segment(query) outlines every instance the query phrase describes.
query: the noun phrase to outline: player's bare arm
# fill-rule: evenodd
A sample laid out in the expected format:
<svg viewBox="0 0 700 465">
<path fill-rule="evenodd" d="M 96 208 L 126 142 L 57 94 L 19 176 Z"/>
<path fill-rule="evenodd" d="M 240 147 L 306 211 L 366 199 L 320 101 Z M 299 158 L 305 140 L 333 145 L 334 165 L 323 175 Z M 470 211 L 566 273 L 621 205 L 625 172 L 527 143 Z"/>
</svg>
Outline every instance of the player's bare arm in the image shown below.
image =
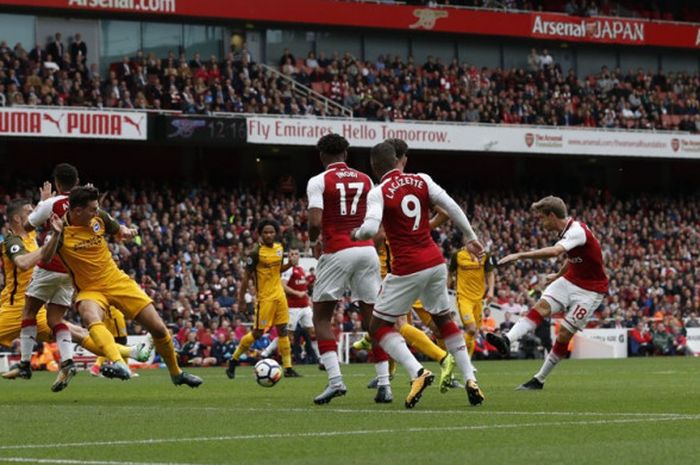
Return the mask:
<svg viewBox="0 0 700 465">
<path fill-rule="evenodd" d="M 526 252 L 521 252 L 508 255 L 499 260 L 498 265 L 503 265 L 523 259 L 545 259 L 554 258 L 566 253 L 566 249 L 561 244 L 556 244 L 556 245 Z"/>
<path fill-rule="evenodd" d="M 434 207 L 436 214 L 430 219 L 429 223 L 431 229 L 435 229 L 447 222 L 450 218 L 447 212 L 439 206 Z"/>
<path fill-rule="evenodd" d="M 570 263 L 566 262 L 565 263 L 560 269 L 557 273 L 547 274 L 545 277 L 545 284 L 547 285 L 551 283 L 557 279 L 565 274 L 568 269 Z"/>
<path fill-rule="evenodd" d="M 26 271 L 31 269 L 41 261 L 46 261 L 51 259 L 55 253 L 56 247 L 60 233 L 54 233 L 49 241 L 48 241 L 41 247 L 36 250 L 29 253 L 20 254 L 13 257 L 13 261 L 14 263 L 20 271 Z M 63 224 L 59 219 L 55 224 L 52 219 L 52 228 L 55 232 L 54 225 L 60 231 L 62 231 Z"/>
<path fill-rule="evenodd" d="M 250 278 L 250 274 L 247 267 L 244 272 L 243 277 L 240 283 L 239 293 L 238 298 L 239 305 L 245 304 L 245 295 L 248 289 Z"/>
<path fill-rule="evenodd" d="M 56 253 L 60 241 L 60 237 L 63 231 L 63 222 L 57 215 L 53 214 L 50 221 L 51 229 L 51 233 L 44 245 L 40 248 L 41 254 L 41 261 L 46 263 L 52 260 Z"/>
<path fill-rule="evenodd" d="M 287 262 L 285 262 L 282 264 L 280 269 L 281 273 L 285 272 L 293 266 L 294 266 L 290 260 L 288 258 Z"/>
<path fill-rule="evenodd" d="M 117 239 L 127 241 L 132 240 L 138 233 L 137 227 L 128 227 L 124 225 L 120 225 L 118 233 L 115 236 Z"/>
<path fill-rule="evenodd" d="M 319 239 L 321 231 L 323 210 L 319 208 L 310 208 L 308 211 L 309 237 L 310 244 L 315 258 L 317 258 L 321 255 L 322 247 L 321 241 Z"/>
<path fill-rule="evenodd" d="M 56 195 L 56 192 L 52 190 L 52 185 L 50 181 L 45 181 L 43 185 L 39 190 L 40 194 L 40 201 L 44 201 Z"/>
<path fill-rule="evenodd" d="M 486 300 L 490 302 L 494 298 L 495 288 L 495 273 L 493 270 L 489 270 L 486 275 L 487 285 Z"/>
</svg>

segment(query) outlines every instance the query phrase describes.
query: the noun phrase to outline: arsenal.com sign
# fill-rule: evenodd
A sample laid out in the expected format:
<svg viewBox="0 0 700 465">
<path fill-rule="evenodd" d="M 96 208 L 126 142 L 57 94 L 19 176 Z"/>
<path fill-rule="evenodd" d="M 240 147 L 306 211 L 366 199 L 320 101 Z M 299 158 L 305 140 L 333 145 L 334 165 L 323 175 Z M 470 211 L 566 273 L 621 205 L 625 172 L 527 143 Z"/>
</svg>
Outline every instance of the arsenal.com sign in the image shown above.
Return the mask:
<svg viewBox="0 0 700 465">
<path fill-rule="evenodd" d="M 690 159 L 700 158 L 700 135 L 683 133 L 644 131 L 614 131 L 572 127 L 568 128 L 538 127 L 507 125 L 436 124 L 414 122 L 384 122 L 342 119 L 323 119 L 255 116 L 246 118 L 247 126 L 247 142 L 253 144 L 315 146 L 319 138 L 328 133 L 336 133 L 345 136 L 353 147 L 368 148 L 388 138 L 400 138 L 406 141 L 410 148 L 417 150 L 555 154 L 560 155 L 580 155 L 633 157 L 682 158 Z"/>
<path fill-rule="evenodd" d="M 121 112 L 89 111 L 64 109 L 11 108 L 0 108 L 0 136 L 50 137 L 59 138 L 109 139 L 132 140 L 146 140 L 148 135 L 148 119 L 146 113 L 132 112 Z"/>
</svg>

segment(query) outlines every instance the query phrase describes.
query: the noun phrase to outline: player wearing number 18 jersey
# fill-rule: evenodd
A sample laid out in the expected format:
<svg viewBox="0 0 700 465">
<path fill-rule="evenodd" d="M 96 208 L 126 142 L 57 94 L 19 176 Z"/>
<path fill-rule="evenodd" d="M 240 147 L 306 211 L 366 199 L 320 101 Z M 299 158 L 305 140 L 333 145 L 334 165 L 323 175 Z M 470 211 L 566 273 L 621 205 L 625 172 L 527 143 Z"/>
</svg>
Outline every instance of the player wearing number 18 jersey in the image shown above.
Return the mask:
<svg viewBox="0 0 700 465">
<path fill-rule="evenodd" d="M 542 389 L 546 378 L 560 360 L 567 356 L 569 342 L 575 333 L 584 328 L 594 312 L 600 305 L 608 289 L 608 280 L 605 272 L 600 244 L 597 239 L 586 225 L 568 216 L 566 204 L 559 197 L 549 196 L 534 203 L 531 208 L 539 217 L 545 230 L 559 232 L 559 241 L 553 246 L 535 250 L 508 255 L 499 261 L 499 266 L 522 259 L 546 259 L 566 255 L 567 261 L 558 273 L 547 276 L 548 285 L 544 292 L 541 300 L 502 337 L 489 333 L 486 338 L 503 354 L 510 352 L 510 343 L 519 339 L 529 331 L 534 329 L 550 314 L 562 311 L 566 313 L 555 343 L 539 372 L 529 381 L 519 386 L 519 390 Z"/>
<path fill-rule="evenodd" d="M 382 223 L 394 257 L 391 272 L 385 278 L 376 304 L 370 325 L 370 332 L 375 342 L 406 368 L 412 381 L 411 389 L 404 404 L 410 409 L 418 402 L 424 389 L 432 383 L 434 377 L 415 358 L 394 326 L 395 320 L 409 312 L 414 302 L 419 298 L 441 333 L 447 349 L 454 357 L 457 365 L 462 373 L 470 404 L 480 404 L 484 398 L 478 386 L 466 348 L 463 333 L 452 319 L 447 289 L 447 268 L 441 250 L 432 239 L 429 218 L 431 204 L 442 208 L 467 238 L 467 249 L 480 257 L 484 251 L 464 213 L 453 199 L 427 175 L 403 173 L 393 144 L 384 142 L 375 146 L 371 152 L 371 165 L 376 175 L 382 182 L 369 193 L 367 212 L 362 226 L 351 234 L 354 239 L 362 240 L 374 236 Z"/>
<path fill-rule="evenodd" d="M 309 235 L 313 245 L 322 232 L 323 252 L 318 262 L 313 294 L 313 317 L 321 360 L 327 372 L 329 383 L 325 390 L 313 400 L 317 404 L 325 404 L 335 397 L 344 395 L 347 390 L 342 378 L 337 353 L 337 342 L 331 328 L 331 319 L 338 301 L 342 298 L 347 288 L 351 290 L 353 300 L 358 301 L 363 317 L 363 325 L 368 324 L 378 291 L 380 281 L 378 255 L 369 237 L 362 241 L 351 241 L 350 232 L 361 224 L 365 215 L 367 194 L 373 186 L 368 175 L 348 167 L 345 162 L 349 145 L 346 139 L 336 134 L 328 134 L 320 139 L 317 144 L 325 171 L 309 180 L 307 188 L 309 215 Z M 379 387 L 375 401 L 388 403 L 392 400 L 389 385 L 388 356 L 381 348 L 374 352 Z"/>
</svg>

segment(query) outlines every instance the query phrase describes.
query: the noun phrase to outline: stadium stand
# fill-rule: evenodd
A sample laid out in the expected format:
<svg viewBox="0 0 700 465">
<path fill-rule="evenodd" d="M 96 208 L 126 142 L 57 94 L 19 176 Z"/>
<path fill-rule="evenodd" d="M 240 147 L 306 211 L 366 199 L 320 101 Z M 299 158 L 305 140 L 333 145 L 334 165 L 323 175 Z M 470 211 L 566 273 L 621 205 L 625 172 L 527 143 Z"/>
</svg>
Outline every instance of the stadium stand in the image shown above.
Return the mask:
<svg viewBox="0 0 700 465">
<path fill-rule="evenodd" d="M 171 52 L 164 58 L 142 53 L 111 65 L 105 77 L 78 56 L 74 60 L 69 53 L 60 62 L 52 61 L 44 48 L 27 53 L 20 43 L 11 48 L 3 40 L 0 44 L 0 105 L 48 105 L 181 111 L 188 114 L 208 114 L 214 112 L 338 116 L 344 107 L 351 109 L 355 116 L 373 120 L 432 120 L 436 121 L 641 129 L 672 129 L 697 132 L 700 127 L 700 104 L 696 95 L 700 80 L 697 74 L 654 72 L 641 69 L 626 72 L 604 66 L 599 73 L 580 78 L 571 70 L 565 72 L 544 49 L 540 51 L 533 49 L 528 57 L 529 69 L 488 69 L 454 60 L 448 64 L 433 56 L 420 65 L 411 58 L 381 56 L 374 62 L 358 60 L 349 53 L 295 58 L 290 52 L 281 57 L 279 72 L 251 60 L 250 53 L 229 53 L 222 59 L 213 56 L 204 62 L 196 52 L 191 58 Z M 329 107 L 317 99 L 294 91 L 296 82 L 335 102 L 337 106 Z"/>
</svg>

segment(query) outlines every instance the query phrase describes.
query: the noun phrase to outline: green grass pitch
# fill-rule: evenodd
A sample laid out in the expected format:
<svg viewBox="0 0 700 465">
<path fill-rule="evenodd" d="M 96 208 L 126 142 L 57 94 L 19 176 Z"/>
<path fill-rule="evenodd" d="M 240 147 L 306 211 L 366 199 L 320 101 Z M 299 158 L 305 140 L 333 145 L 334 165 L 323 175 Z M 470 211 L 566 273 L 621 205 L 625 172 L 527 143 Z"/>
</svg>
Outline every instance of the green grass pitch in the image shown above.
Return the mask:
<svg viewBox="0 0 700 465">
<path fill-rule="evenodd" d="M 376 406 L 366 384 L 374 372 L 371 364 L 343 367 L 349 394 L 324 406 L 315 406 L 311 400 L 325 386 L 326 376 L 314 366 L 298 367 L 304 378 L 283 380 L 272 389 L 257 386 L 250 367 L 240 367 L 237 380 L 227 380 L 223 368 L 192 370 L 206 381 L 199 389 L 172 386 L 165 370 L 143 370 L 140 378 L 125 382 L 93 378 L 81 371 L 66 391 L 56 394 L 49 391 L 54 374 L 36 373 L 33 379 L 0 382 L 0 463 L 73 464 L 190 464 L 363 464 L 529 464 L 552 463 L 583 464 L 700 464 L 700 360 L 693 357 L 561 362 L 541 392 L 514 392 L 514 386 L 529 379 L 542 361 L 478 362 L 480 383 L 488 399 L 481 407 L 469 407 L 463 389 L 441 395 L 436 386 L 429 387 L 415 410 L 405 410 L 402 399 L 408 391 L 406 374 L 400 370 L 393 382 L 394 404 Z"/>
</svg>

